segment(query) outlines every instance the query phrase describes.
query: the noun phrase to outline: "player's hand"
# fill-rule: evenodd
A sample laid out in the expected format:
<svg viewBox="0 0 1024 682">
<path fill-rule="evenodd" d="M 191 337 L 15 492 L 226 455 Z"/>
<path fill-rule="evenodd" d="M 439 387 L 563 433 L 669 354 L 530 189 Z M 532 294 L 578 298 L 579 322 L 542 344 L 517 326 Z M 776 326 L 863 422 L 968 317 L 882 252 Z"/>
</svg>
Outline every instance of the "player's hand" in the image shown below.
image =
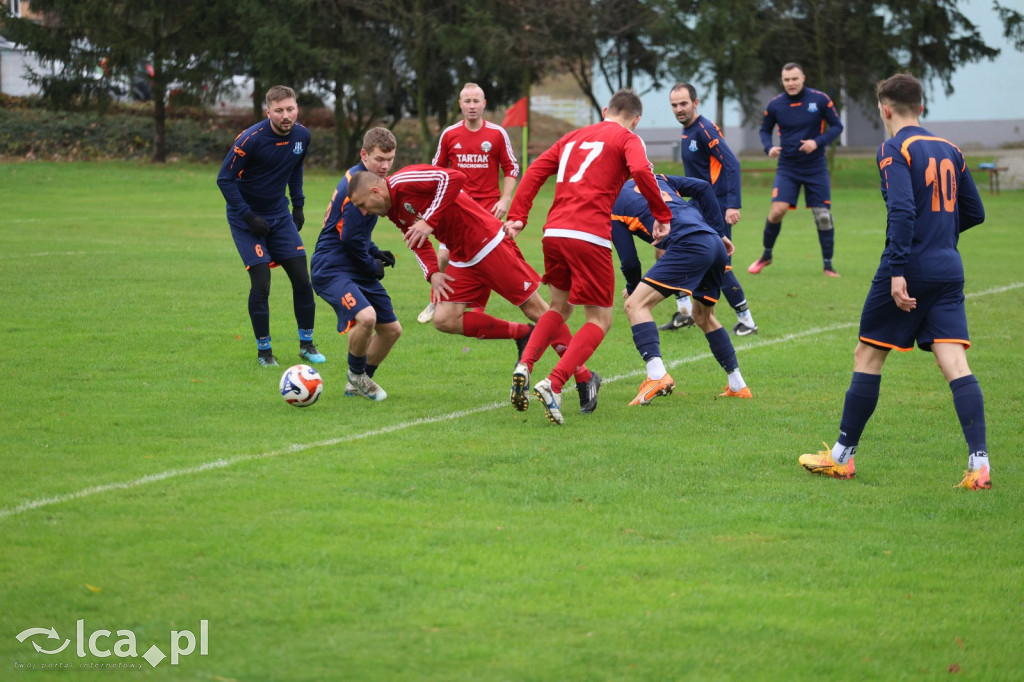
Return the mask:
<svg viewBox="0 0 1024 682">
<path fill-rule="evenodd" d="M 724 243 L 728 256 L 732 256 L 735 251 L 735 247 L 733 243 L 726 236 L 721 236 L 722 240 Z"/>
<path fill-rule="evenodd" d="M 735 208 L 730 208 L 726 210 L 724 217 L 725 222 L 729 225 L 736 225 L 740 220 L 740 210 Z"/>
<path fill-rule="evenodd" d="M 292 212 L 292 217 L 296 227 L 297 231 L 301 231 L 305 220 L 304 217 L 303 207 L 299 206 L 294 206 Z"/>
<path fill-rule="evenodd" d="M 374 261 L 375 275 L 378 280 L 382 280 L 385 276 L 384 266 L 384 262 L 379 258 L 375 258 Z"/>
<path fill-rule="evenodd" d="M 653 238 L 652 243 L 654 245 L 658 244 L 663 238 L 669 234 L 671 227 L 664 224 L 659 221 L 655 220 L 652 229 L 652 234 Z"/>
<path fill-rule="evenodd" d="M 509 202 L 503 198 L 498 200 L 492 208 L 492 214 L 500 220 L 504 220 L 508 210 Z"/>
<path fill-rule="evenodd" d="M 801 144 L 799 148 L 800 151 L 806 154 L 810 154 L 817 150 L 818 146 L 817 142 L 813 139 L 809 139 L 807 140 L 801 140 Z"/>
<path fill-rule="evenodd" d="M 449 295 L 455 290 L 447 283 L 454 280 L 455 278 L 445 273 L 440 272 L 436 272 L 431 275 L 430 281 L 432 287 L 433 301 L 438 302 L 449 299 Z"/>
<path fill-rule="evenodd" d="M 253 213 L 251 213 L 243 219 L 248 227 L 248 231 L 256 238 L 261 239 L 265 237 L 269 234 L 270 230 L 269 226 L 263 218 Z"/>
<path fill-rule="evenodd" d="M 428 241 L 428 237 L 433 233 L 433 228 L 423 220 L 421 219 L 416 221 L 413 225 L 409 227 L 404 236 L 405 241 L 411 249 L 415 249 Z"/>
<path fill-rule="evenodd" d="M 394 255 L 391 251 L 383 250 L 379 250 L 377 257 L 382 262 L 385 267 L 394 267 L 396 263 L 396 259 Z"/>
<path fill-rule="evenodd" d="M 774 146 L 769 149 L 768 156 L 770 158 L 777 158 L 781 155 L 782 147 L 780 146 Z"/>
<path fill-rule="evenodd" d="M 907 292 L 906 279 L 901 276 L 895 276 L 891 278 L 891 294 L 897 307 L 906 312 L 909 312 L 915 309 L 917 304 L 916 299 L 909 296 Z"/>
<path fill-rule="evenodd" d="M 506 221 L 503 226 L 503 230 L 510 238 L 515 239 L 521 232 L 525 226 L 523 222 L 519 220 L 512 221 Z"/>
</svg>

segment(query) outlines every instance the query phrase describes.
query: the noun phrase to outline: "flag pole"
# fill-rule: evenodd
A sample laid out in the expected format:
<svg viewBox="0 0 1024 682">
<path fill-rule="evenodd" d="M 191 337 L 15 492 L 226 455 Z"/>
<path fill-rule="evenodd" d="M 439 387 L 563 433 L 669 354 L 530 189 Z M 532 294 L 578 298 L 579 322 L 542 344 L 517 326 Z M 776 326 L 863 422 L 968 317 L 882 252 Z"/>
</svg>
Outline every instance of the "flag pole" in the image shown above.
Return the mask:
<svg viewBox="0 0 1024 682">
<path fill-rule="evenodd" d="M 529 92 L 527 92 L 526 101 L 526 117 L 525 124 L 522 131 L 522 156 L 521 171 L 525 172 L 528 166 L 529 161 L 528 156 L 528 142 L 530 118 L 530 105 Z"/>
</svg>

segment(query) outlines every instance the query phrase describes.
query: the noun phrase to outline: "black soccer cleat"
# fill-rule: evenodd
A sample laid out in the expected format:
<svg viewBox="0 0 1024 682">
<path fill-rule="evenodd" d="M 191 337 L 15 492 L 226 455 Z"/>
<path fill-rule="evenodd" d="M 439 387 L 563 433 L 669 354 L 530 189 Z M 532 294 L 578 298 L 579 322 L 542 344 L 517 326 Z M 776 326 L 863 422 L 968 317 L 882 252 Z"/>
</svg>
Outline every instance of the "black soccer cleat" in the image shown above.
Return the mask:
<svg viewBox="0 0 1024 682">
<path fill-rule="evenodd" d="M 602 378 L 598 373 L 591 371 L 591 377 L 589 381 L 584 384 L 577 384 L 575 389 L 579 392 L 580 408 L 580 414 L 590 414 L 596 409 L 598 401 L 598 393 L 602 382 Z"/>
<path fill-rule="evenodd" d="M 685 327 L 690 327 L 695 325 L 695 322 L 692 317 L 676 311 L 670 321 L 658 327 L 659 330 L 664 331 L 670 331 Z"/>
<path fill-rule="evenodd" d="M 517 358 L 517 362 L 521 360 L 526 347 L 536 325 L 532 324 L 529 324 L 530 329 L 528 333 L 524 336 L 515 340 L 518 353 Z"/>
</svg>

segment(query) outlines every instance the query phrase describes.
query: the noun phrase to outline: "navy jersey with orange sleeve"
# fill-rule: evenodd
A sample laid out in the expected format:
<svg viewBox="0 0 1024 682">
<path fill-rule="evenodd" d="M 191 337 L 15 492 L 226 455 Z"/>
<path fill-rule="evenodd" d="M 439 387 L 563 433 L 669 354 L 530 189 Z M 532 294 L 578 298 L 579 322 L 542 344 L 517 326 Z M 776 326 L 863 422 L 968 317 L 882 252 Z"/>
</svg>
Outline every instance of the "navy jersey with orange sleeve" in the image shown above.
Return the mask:
<svg viewBox="0 0 1024 682">
<path fill-rule="evenodd" d="M 681 135 L 681 157 L 686 175 L 707 181 L 713 186 L 722 212 L 730 208 L 741 209 L 741 188 L 739 160 L 726 143 L 718 126 L 701 114 L 688 126 L 683 127 Z"/>
<path fill-rule="evenodd" d="M 658 244 L 658 248 L 667 248 L 668 244 L 681 236 L 695 232 L 710 232 L 722 235 L 725 229 L 725 223 L 712 186 L 704 180 L 690 177 L 657 175 L 657 180 L 664 199 L 672 214 L 670 234 Z M 611 218 L 612 240 L 630 293 L 640 280 L 641 266 L 636 249 L 634 238 L 651 244 L 654 219 L 647 200 L 638 192 L 635 181 L 629 180 L 622 188 L 613 207 Z M 692 197 L 692 201 L 686 201 L 683 197 Z"/>
<path fill-rule="evenodd" d="M 962 281 L 964 277 L 962 261 L 957 246 L 960 232 L 983 222 L 985 215 L 979 193 L 960 150 L 947 140 L 933 135 L 922 127 L 910 126 L 903 128 L 879 147 L 877 158 L 881 181 L 881 191 L 887 207 L 886 243 L 877 275 L 885 277 L 902 276 L 909 280 L 928 281 Z"/>
<path fill-rule="evenodd" d="M 289 213 L 289 206 L 285 191 L 287 186 L 293 207 L 304 206 L 303 181 L 303 165 L 311 139 L 309 129 L 296 122 L 287 135 L 281 136 L 274 131 L 269 120 L 265 119 L 247 129 L 237 136 L 220 169 L 217 182 L 226 200 L 229 214 L 243 219 L 252 212 L 265 217 Z"/>
<path fill-rule="evenodd" d="M 555 195 L 544 226 L 545 236 L 568 237 L 610 245 L 610 223 L 608 217 L 624 183 L 631 175 L 651 205 L 651 210 L 657 219 L 667 224 L 672 217 L 660 193 L 643 141 L 633 132 L 616 122 L 606 120 L 569 133 L 540 155 L 524 174 L 509 211 L 508 221 L 521 221 L 526 224 L 534 198 L 549 176 L 556 175 Z"/>
<path fill-rule="evenodd" d="M 798 169 L 816 167 L 824 162 L 825 149 L 842 133 L 843 125 L 830 97 L 822 91 L 804 87 L 795 97 L 783 92 L 772 99 L 764 112 L 759 134 L 766 155 L 773 145 L 772 138 L 774 128 L 778 125 L 781 150 L 778 164 Z M 808 155 L 800 151 L 801 140 L 814 139 L 818 148 Z"/>
<path fill-rule="evenodd" d="M 315 277 L 337 272 L 347 273 L 354 280 L 377 281 L 375 259 L 380 251 L 371 238 L 378 217 L 372 214 L 363 215 L 347 196 L 348 186 L 353 174 L 367 170 L 364 164 L 360 162 L 348 170 L 337 186 L 330 201 L 311 262 L 311 274 Z"/>
</svg>

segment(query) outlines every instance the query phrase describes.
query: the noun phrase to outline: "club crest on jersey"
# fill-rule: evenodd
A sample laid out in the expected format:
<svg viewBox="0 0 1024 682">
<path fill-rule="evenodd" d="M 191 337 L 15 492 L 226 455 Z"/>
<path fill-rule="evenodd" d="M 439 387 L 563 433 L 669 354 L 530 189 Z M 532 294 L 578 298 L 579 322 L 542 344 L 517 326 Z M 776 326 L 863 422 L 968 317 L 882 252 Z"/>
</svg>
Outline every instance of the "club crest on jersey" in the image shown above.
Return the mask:
<svg viewBox="0 0 1024 682">
<path fill-rule="evenodd" d="M 303 151 L 303 145 L 301 141 L 297 141 L 293 149 L 293 153 L 296 154 L 301 154 Z"/>
<path fill-rule="evenodd" d="M 808 106 L 808 111 L 812 113 L 817 112 L 818 110 L 817 103 L 815 102 L 810 102 Z"/>
<path fill-rule="evenodd" d="M 488 153 L 492 148 L 492 144 L 488 141 L 484 141 L 481 145 L 481 149 L 484 153 Z"/>
<path fill-rule="evenodd" d="M 689 148 L 688 146 L 689 151 L 694 152 L 698 151 L 698 147 L 695 139 L 690 141 Z"/>
</svg>

